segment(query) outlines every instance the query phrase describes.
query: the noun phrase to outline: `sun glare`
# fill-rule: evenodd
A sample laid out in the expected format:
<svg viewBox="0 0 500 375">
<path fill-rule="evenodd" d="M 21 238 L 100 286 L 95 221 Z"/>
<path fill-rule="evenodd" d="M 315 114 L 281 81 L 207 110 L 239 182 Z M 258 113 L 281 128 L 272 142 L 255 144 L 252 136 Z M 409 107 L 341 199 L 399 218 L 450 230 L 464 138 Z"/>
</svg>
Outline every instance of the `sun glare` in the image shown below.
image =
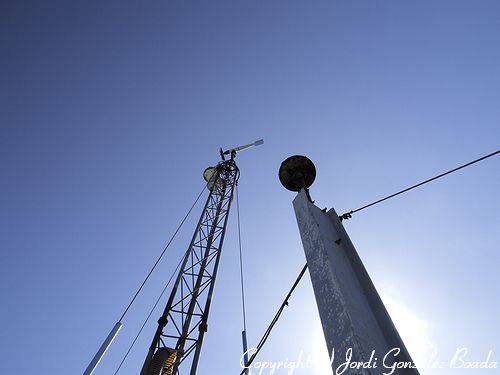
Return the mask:
<svg viewBox="0 0 500 375">
<path fill-rule="evenodd" d="M 391 317 L 413 360 L 418 367 L 424 367 L 428 360 L 432 350 L 435 350 L 435 346 L 430 338 L 429 326 L 429 322 L 421 318 L 412 310 L 400 302 L 384 293 L 381 293 L 381 297 Z M 315 374 L 324 375 L 331 375 L 332 371 L 329 360 L 329 355 L 326 346 L 321 326 L 318 326 L 315 330 L 312 336 L 311 349 L 312 349 L 311 358 Z"/>
<path fill-rule="evenodd" d="M 435 344 L 430 340 L 429 323 L 427 320 L 421 318 L 413 311 L 393 298 L 382 292 L 381 297 L 405 345 L 417 367 L 423 367 L 429 359 L 430 352 L 435 350 Z"/>
</svg>

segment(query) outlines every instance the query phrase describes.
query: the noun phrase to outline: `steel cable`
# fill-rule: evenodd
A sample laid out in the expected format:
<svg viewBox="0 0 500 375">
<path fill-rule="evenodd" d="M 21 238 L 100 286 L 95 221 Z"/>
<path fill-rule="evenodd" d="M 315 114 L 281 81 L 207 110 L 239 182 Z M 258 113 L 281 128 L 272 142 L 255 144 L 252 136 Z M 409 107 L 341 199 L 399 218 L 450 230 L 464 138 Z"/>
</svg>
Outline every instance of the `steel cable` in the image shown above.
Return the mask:
<svg viewBox="0 0 500 375">
<path fill-rule="evenodd" d="M 266 342 L 270 335 L 275 325 L 279 319 L 282 313 L 286 306 L 288 306 L 288 301 L 294 291 L 301 280 L 309 265 L 305 264 L 295 281 L 277 312 L 265 332 L 258 344 L 255 351 L 250 358 L 247 364 L 245 369 L 239 375 L 244 375 L 246 368 L 250 368 L 250 366 Z"/>
<path fill-rule="evenodd" d="M 445 172 L 421 182 L 378 200 L 351 211 L 347 212 L 340 216 L 340 219 L 350 219 L 353 214 L 360 211 L 389 199 L 406 192 L 428 183 L 452 173 L 496 155 L 500 152 L 500 151 L 496 151 L 472 161 Z"/>
<path fill-rule="evenodd" d="M 145 278 L 136 292 L 127 306 L 120 318 L 118 322 L 121 323 L 123 319 L 146 283 L 149 278 L 153 272 L 164 255 L 166 251 L 183 225 L 186 220 L 197 203 L 207 187 L 206 183 L 203 188 L 186 214 L 173 234 L 161 253 L 155 262 Z"/>
</svg>

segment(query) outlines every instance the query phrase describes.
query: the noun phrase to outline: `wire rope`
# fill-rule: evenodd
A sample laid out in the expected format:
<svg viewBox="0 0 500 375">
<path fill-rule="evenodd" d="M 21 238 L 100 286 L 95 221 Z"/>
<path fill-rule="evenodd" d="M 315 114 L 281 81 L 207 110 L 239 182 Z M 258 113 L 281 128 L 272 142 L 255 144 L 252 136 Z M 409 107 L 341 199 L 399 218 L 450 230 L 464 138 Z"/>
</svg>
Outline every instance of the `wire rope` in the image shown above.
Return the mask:
<svg viewBox="0 0 500 375">
<path fill-rule="evenodd" d="M 361 207 L 340 215 L 340 219 L 350 219 L 353 214 L 382 202 L 399 195 L 421 186 L 450 174 L 459 170 L 467 167 L 496 155 L 500 152 L 499 150 L 496 151 L 464 164 L 421 182 L 399 191 L 395 193 L 373 202 L 365 205 Z"/>
<path fill-rule="evenodd" d="M 118 321 L 120 324 L 127 313 L 141 291 L 160 261 L 163 257 L 166 251 L 170 245 L 181 228 L 195 206 L 204 192 L 207 187 L 206 183 L 203 188 L 186 214 L 183 218 L 175 231 L 161 253 L 158 257 L 148 273 L 136 292 L 122 314 Z"/>
</svg>

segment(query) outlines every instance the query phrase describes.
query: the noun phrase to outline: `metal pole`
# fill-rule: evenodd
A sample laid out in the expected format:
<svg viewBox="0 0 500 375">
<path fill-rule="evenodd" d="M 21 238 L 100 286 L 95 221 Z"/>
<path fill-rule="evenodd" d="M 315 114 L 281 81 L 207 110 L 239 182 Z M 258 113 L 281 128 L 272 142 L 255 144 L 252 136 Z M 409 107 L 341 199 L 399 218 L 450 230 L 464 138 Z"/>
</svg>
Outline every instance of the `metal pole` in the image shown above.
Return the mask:
<svg viewBox="0 0 500 375">
<path fill-rule="evenodd" d="M 242 331 L 242 336 L 243 348 L 244 358 L 243 356 L 245 368 L 245 374 L 249 374 L 248 364 L 249 360 L 248 355 L 248 348 L 246 331 Z"/>
<path fill-rule="evenodd" d="M 122 324 L 119 322 L 117 322 L 104 341 L 99 349 L 86 369 L 82 375 L 91 375 L 97 366 L 111 344 L 115 338 L 122 327 Z"/>
<path fill-rule="evenodd" d="M 385 363 L 408 363 L 415 366 L 370 278 L 357 252 L 334 209 L 325 212 L 312 203 L 306 191 L 301 188 L 293 203 L 319 313 L 328 350 L 330 355 L 334 352 L 332 367 L 333 373 L 343 363 L 349 350 L 352 354 L 352 362 L 368 362 L 373 350 L 376 358 L 383 358 L 387 353 L 389 358 Z M 413 368 L 397 368 L 393 373 L 400 375 L 418 375 L 418 369 Z"/>
</svg>

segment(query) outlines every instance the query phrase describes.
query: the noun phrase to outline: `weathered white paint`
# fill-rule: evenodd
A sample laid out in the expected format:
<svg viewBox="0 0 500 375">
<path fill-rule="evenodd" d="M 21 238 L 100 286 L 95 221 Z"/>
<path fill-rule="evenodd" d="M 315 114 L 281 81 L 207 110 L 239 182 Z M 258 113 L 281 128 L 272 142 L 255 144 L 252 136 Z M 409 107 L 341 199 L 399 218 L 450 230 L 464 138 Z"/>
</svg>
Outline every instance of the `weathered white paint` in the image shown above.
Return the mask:
<svg viewBox="0 0 500 375">
<path fill-rule="evenodd" d="M 411 362 L 411 358 L 404 345 L 357 253 L 334 209 L 325 212 L 317 207 L 309 200 L 305 191 L 301 189 L 293 203 L 321 321 L 328 350 L 330 354 L 335 351 L 332 368 L 336 369 L 346 361 L 346 351 L 352 347 L 352 362 L 368 362 L 373 349 L 377 358 L 377 368 L 348 370 L 343 374 L 367 374 L 376 375 L 389 372 L 382 364 L 383 356 L 393 348 L 401 348 L 401 354 L 396 358 L 396 362 Z M 395 370 L 393 374 L 419 374 L 416 369 Z M 393 364 L 394 360 L 387 360 L 386 364 Z"/>
</svg>

